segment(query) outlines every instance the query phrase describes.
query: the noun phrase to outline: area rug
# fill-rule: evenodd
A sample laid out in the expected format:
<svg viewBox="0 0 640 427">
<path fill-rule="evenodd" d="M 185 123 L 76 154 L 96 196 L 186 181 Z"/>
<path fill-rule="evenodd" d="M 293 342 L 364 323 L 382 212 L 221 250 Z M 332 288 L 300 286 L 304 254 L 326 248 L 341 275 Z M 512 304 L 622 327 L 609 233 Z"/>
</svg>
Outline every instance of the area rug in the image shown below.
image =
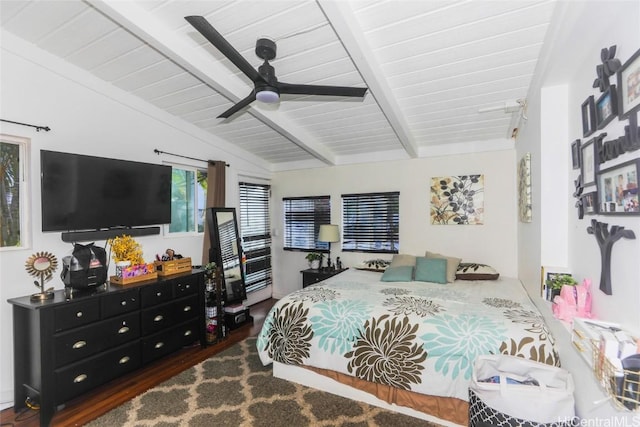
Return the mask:
<svg viewBox="0 0 640 427">
<path fill-rule="evenodd" d="M 366 426 L 436 426 L 428 422 L 323 392 L 273 377 L 270 366 L 263 367 L 256 352 L 255 338 L 251 337 L 193 367 L 87 424 L 88 427 L 139 426 L 169 427 L 226 426 L 268 427 L 337 426 L 349 427 Z"/>
</svg>

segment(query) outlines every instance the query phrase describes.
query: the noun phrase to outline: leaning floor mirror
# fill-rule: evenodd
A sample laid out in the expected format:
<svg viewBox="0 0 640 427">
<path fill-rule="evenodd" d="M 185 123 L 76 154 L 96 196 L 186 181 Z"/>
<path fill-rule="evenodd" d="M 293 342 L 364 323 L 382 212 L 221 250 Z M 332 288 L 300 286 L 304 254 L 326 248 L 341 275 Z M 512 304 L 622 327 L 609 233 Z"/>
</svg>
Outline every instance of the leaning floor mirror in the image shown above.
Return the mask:
<svg viewBox="0 0 640 427">
<path fill-rule="evenodd" d="M 226 305 L 240 304 L 246 297 L 245 278 L 242 266 L 242 252 L 241 241 L 239 236 L 235 208 L 207 208 L 207 218 L 211 245 L 209 253 L 209 262 L 216 262 L 216 265 L 222 267 L 223 279 L 223 284 L 226 290 Z"/>
</svg>

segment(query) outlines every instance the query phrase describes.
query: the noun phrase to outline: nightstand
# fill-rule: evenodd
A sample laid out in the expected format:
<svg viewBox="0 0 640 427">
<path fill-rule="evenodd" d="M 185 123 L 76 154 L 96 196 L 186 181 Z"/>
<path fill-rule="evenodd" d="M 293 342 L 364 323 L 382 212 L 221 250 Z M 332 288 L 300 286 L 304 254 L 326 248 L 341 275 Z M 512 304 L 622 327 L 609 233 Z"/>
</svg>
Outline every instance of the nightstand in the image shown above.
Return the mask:
<svg viewBox="0 0 640 427">
<path fill-rule="evenodd" d="M 347 267 L 342 269 L 336 269 L 332 270 L 322 269 L 307 269 L 301 271 L 303 279 L 303 288 L 321 281 L 336 275 L 348 269 Z"/>
</svg>

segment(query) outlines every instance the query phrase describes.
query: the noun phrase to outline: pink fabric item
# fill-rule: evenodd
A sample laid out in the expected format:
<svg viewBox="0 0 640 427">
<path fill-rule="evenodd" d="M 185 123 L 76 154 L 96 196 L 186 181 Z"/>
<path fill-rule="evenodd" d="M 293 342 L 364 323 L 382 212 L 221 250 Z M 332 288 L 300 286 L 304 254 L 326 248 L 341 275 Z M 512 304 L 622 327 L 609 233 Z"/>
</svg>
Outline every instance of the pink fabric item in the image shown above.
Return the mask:
<svg viewBox="0 0 640 427">
<path fill-rule="evenodd" d="M 585 279 L 581 284 L 574 286 L 564 285 L 561 290 L 560 295 L 554 298 L 554 303 L 552 308 L 554 315 L 557 319 L 572 322 L 573 317 L 592 318 L 591 308 L 592 304 L 592 298 L 590 290 L 591 284 L 591 279 Z"/>
</svg>

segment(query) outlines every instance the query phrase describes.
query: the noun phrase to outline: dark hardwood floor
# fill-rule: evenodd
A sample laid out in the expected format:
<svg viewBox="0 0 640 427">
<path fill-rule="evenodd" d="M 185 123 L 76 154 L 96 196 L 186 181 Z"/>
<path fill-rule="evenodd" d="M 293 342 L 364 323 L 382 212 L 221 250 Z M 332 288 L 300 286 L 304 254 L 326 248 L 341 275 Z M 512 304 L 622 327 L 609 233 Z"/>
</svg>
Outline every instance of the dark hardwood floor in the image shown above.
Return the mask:
<svg viewBox="0 0 640 427">
<path fill-rule="evenodd" d="M 226 339 L 221 342 L 203 349 L 198 346 L 182 350 L 174 355 L 168 356 L 140 370 L 110 382 L 66 404 L 65 408 L 59 411 L 54 415 L 51 426 L 81 426 L 153 387 L 219 352 L 248 337 L 258 335 L 266 316 L 276 300 L 270 299 L 254 305 L 250 307 L 250 312 L 254 319 L 253 324 L 244 326 L 231 332 Z M 36 427 L 40 426 L 38 410 L 29 409 L 16 413 L 11 407 L 0 412 L 1 426 L 30 427 Z"/>
</svg>

